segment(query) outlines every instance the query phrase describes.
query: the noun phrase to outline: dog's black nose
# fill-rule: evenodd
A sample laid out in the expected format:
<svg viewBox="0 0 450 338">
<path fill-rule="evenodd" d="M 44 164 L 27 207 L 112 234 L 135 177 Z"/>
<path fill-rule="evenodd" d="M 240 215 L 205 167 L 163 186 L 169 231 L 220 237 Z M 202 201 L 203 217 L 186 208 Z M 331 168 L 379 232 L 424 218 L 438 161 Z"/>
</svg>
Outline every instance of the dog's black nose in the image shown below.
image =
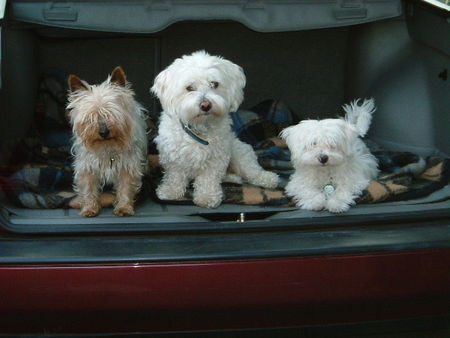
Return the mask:
<svg viewBox="0 0 450 338">
<path fill-rule="evenodd" d="M 328 156 L 326 155 L 322 155 L 319 157 L 319 161 L 321 164 L 325 164 L 328 160 Z"/>
<path fill-rule="evenodd" d="M 107 126 L 106 124 L 102 123 L 101 125 L 100 123 L 99 130 L 99 135 L 103 138 L 107 138 L 109 136 L 110 132 L 110 131 Z"/>
<path fill-rule="evenodd" d="M 202 101 L 200 105 L 200 109 L 205 112 L 209 111 L 211 108 L 212 107 L 211 102 L 207 101 Z"/>
</svg>

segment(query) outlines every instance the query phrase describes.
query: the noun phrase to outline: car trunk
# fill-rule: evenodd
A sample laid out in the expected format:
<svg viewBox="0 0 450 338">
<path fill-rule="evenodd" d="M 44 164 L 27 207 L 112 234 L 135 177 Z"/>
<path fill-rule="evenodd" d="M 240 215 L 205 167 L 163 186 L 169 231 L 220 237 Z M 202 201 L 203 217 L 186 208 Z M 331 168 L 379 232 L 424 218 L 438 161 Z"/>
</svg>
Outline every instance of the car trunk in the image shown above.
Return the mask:
<svg viewBox="0 0 450 338">
<path fill-rule="evenodd" d="M 280 327 L 380 320 L 447 314 L 437 327 L 448 327 L 450 215 L 450 189 L 448 185 L 450 142 L 450 103 L 448 73 L 450 62 L 448 12 L 421 1 L 290 1 L 86 1 L 56 2 L 9 0 L 1 27 L 0 156 L 2 190 L 0 196 L 0 323 L 4 332 L 22 333 L 39 332 L 135 332 Z M 214 209 L 199 208 L 188 201 L 164 203 L 154 197 L 155 182 L 148 178 L 136 204 L 136 214 L 131 217 L 114 217 L 111 208 L 103 208 L 99 216 L 87 219 L 64 203 L 55 208 L 42 207 L 55 201 L 47 194 L 59 189 L 70 191 L 70 174 L 63 189 L 58 186 L 60 171 L 46 177 L 42 168 L 70 167 L 68 132 L 60 133 L 60 126 L 66 127 L 64 113 L 67 75 L 75 74 L 91 83 L 100 83 L 118 65 L 123 67 L 138 99 L 156 123 L 161 109 L 158 101 L 149 91 L 157 74 L 179 56 L 201 49 L 226 58 L 243 67 L 247 80 L 241 111 L 252 111 L 268 102 L 289 111 L 295 120 L 342 116 L 342 105 L 354 99 L 373 97 L 377 107 L 366 141 L 377 156 L 393 154 L 440 163 L 411 190 L 394 192 L 402 184 L 391 180 L 386 199 L 361 201 L 343 214 L 301 210 L 288 203 L 225 203 Z M 17 183 L 25 169 L 38 168 L 26 178 L 33 183 L 25 188 Z M 31 200 L 19 199 L 18 191 L 31 199 L 33 207 L 25 206 Z M 50 120 L 59 122 L 56 134 L 54 124 L 45 124 Z"/>
<path fill-rule="evenodd" d="M 249 26 L 262 25 L 253 30 L 240 23 L 230 20 L 184 20 L 168 26 L 162 21 L 159 27 L 138 27 L 132 22 L 109 23 L 110 27 L 74 25 L 70 15 L 76 15 L 76 8 L 46 7 L 39 3 L 16 1 L 12 3 L 11 16 L 3 30 L 3 63 L 1 101 L 2 108 L 1 137 L 4 144 L 27 136 L 35 126 L 33 122 L 40 81 L 52 68 L 63 74 L 76 74 L 92 83 L 100 83 L 117 64 L 123 67 L 136 92 L 136 98 L 149 110 L 149 114 L 156 122 L 159 112 L 158 102 L 149 92 L 155 75 L 177 57 L 201 49 L 225 57 L 242 66 L 247 77 L 243 109 L 248 109 L 267 99 L 276 99 L 284 102 L 298 119 L 334 117 L 342 113 L 341 105 L 359 97 L 374 97 L 377 108 L 367 139 L 382 149 L 401 152 L 406 151 L 422 156 L 448 157 L 450 141 L 448 110 L 450 103 L 447 69 L 449 65 L 448 50 L 448 28 L 436 12 L 408 2 L 409 11 L 400 12 L 397 7 L 390 7 L 395 1 L 383 2 L 386 13 L 380 16 L 383 20 L 371 16 L 378 8 L 379 3 L 350 6 L 348 12 L 333 4 L 335 15 L 331 22 L 320 22 L 319 17 L 302 22 L 293 20 L 281 28 L 274 23 L 264 26 L 260 21 L 261 9 L 245 8 Z M 3 194 L 1 204 L 4 227 L 13 232 L 63 232 L 172 231 L 228 229 L 338 224 L 364 220 L 429 218 L 440 217 L 448 212 L 450 189 L 447 185 L 425 196 L 390 202 L 357 205 L 343 215 L 300 210 L 292 206 L 287 207 L 232 204 L 223 204 L 216 209 L 205 209 L 190 205 L 164 204 L 153 199 L 151 193 L 143 193 L 136 207 L 136 216 L 127 218 L 114 217 L 110 209 L 104 209 L 97 218 L 80 218 L 78 210 L 68 208 L 46 209 L 28 209 L 15 204 Z M 2 157 L 4 167 L 9 168 L 11 152 L 6 151 Z M 44 20 L 34 13 L 43 6 Z M 289 4 L 280 3 L 278 9 L 289 10 Z M 267 13 L 278 10 L 276 5 L 266 9 Z M 303 4 L 303 9 L 315 9 L 314 5 Z M 429 30 L 427 19 L 436 30 Z M 162 18 L 170 21 L 162 9 Z"/>
</svg>

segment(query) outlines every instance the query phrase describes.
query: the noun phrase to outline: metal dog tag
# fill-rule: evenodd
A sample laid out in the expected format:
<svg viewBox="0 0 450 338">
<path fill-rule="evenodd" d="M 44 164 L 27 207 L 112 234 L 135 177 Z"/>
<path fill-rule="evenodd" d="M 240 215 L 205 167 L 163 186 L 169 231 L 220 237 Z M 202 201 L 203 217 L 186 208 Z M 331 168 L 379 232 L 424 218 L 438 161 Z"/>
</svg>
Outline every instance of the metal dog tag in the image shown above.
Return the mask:
<svg viewBox="0 0 450 338">
<path fill-rule="evenodd" d="M 335 187 L 331 184 L 328 184 L 323 187 L 323 191 L 326 196 L 328 196 L 332 195 L 335 191 Z"/>
</svg>

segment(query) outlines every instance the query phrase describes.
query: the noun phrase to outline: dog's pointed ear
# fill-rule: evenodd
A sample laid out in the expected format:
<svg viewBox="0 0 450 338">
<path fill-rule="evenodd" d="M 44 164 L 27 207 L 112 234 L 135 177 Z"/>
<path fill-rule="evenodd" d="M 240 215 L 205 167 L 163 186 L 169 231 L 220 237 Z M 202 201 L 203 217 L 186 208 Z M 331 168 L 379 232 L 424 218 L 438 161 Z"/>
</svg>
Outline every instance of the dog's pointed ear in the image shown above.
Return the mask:
<svg viewBox="0 0 450 338">
<path fill-rule="evenodd" d="M 246 84 L 246 77 L 242 68 L 228 60 L 221 60 L 226 66 L 226 74 L 229 78 L 229 83 L 233 84 L 231 87 L 231 97 L 230 95 L 231 101 L 231 105 L 230 107 L 231 111 L 235 111 L 238 109 L 244 98 L 244 92 L 243 90 Z"/>
<path fill-rule="evenodd" d="M 126 86 L 127 82 L 126 74 L 121 66 L 118 66 L 112 71 L 111 76 L 110 83 L 114 83 L 120 86 Z"/>
<path fill-rule="evenodd" d="M 88 90 L 89 88 L 89 86 L 87 82 L 80 79 L 78 76 L 71 74 L 68 78 L 68 87 L 71 92 L 77 91 L 80 90 Z"/>
</svg>

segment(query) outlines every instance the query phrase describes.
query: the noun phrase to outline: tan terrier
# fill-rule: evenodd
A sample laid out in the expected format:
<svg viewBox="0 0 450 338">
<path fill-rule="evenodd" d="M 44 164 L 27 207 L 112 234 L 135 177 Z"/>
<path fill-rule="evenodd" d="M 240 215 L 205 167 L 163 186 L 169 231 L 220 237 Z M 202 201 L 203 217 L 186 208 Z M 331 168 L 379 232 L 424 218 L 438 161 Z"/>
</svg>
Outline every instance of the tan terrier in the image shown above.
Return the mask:
<svg viewBox="0 0 450 338">
<path fill-rule="evenodd" d="M 69 93 L 67 106 L 73 133 L 72 153 L 74 157 L 74 188 L 78 195 L 81 210 L 80 215 L 88 217 L 94 217 L 98 215 L 101 208 L 100 197 L 103 187 L 107 184 L 112 184 L 115 192 L 114 214 L 118 216 L 129 216 L 134 214 L 134 202 L 136 194 L 140 190 L 146 165 L 147 145 L 145 116 L 146 111 L 134 98 L 134 93 L 121 67 L 116 67 L 104 82 L 98 85 L 91 85 L 75 75 L 70 75 L 68 79 Z"/>
</svg>

